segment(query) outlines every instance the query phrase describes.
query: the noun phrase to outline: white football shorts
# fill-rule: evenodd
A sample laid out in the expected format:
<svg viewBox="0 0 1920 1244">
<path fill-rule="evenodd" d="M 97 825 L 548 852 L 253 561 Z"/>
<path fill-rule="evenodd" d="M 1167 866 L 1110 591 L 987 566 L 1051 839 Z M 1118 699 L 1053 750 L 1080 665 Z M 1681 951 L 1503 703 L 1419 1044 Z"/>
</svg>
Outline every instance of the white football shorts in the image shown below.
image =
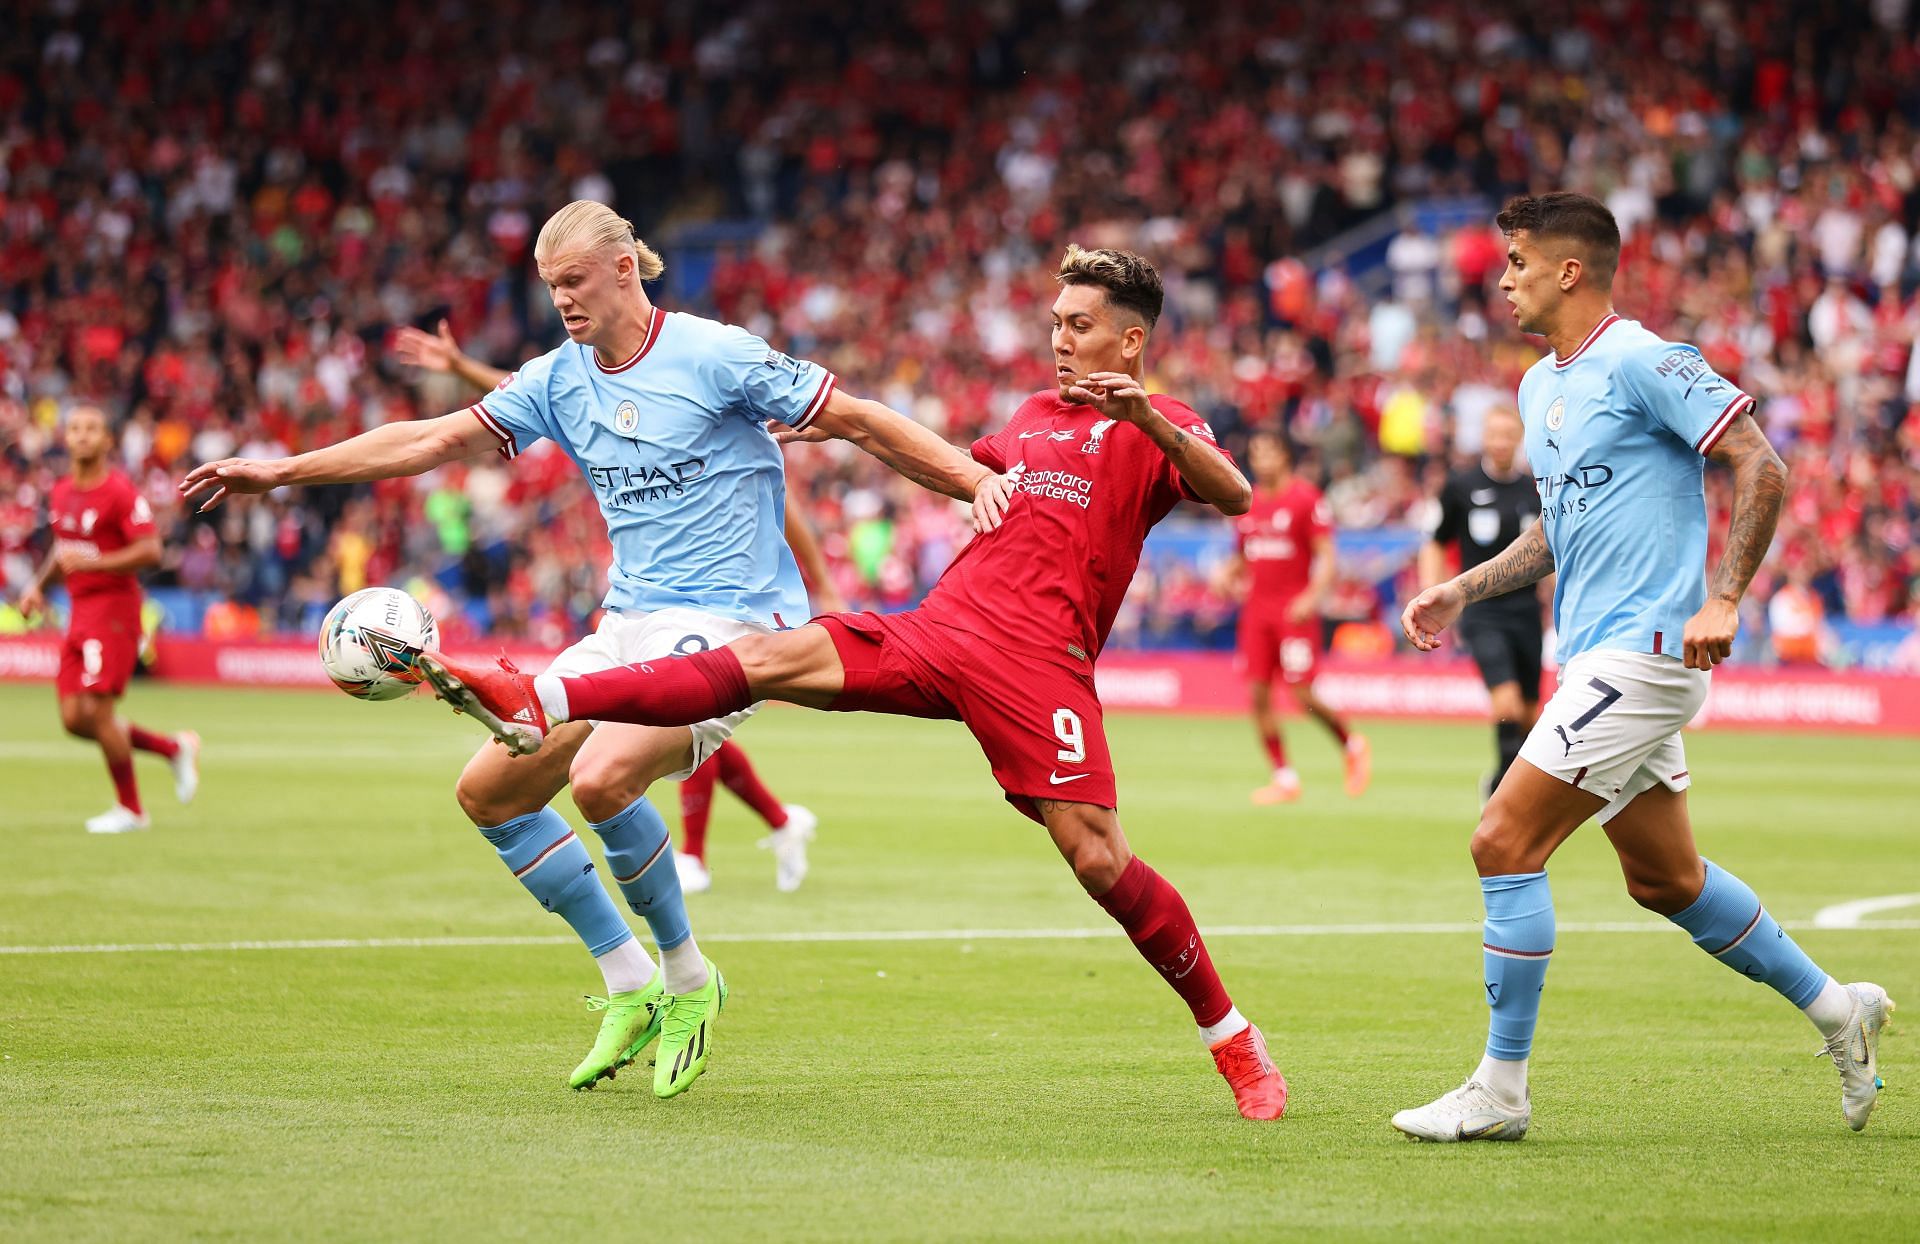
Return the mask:
<svg viewBox="0 0 1920 1244">
<path fill-rule="evenodd" d="M 773 632 L 773 628 L 762 624 L 718 616 L 687 608 L 673 607 L 651 612 L 605 610 L 595 632 L 562 651 L 543 672 L 560 676 L 576 676 L 675 655 L 685 655 L 716 648 L 750 634 Z M 688 768 L 668 776 L 670 780 L 683 780 L 708 759 L 761 704 L 757 703 L 739 712 L 692 725 L 694 760 Z"/>
<path fill-rule="evenodd" d="M 1677 792 L 1691 785 L 1680 732 L 1703 707 L 1710 683 L 1709 671 L 1687 669 L 1679 658 L 1601 648 L 1580 653 L 1560 668 L 1558 687 L 1522 747 L 1520 756 L 1541 770 L 1610 801 L 1597 815 L 1603 824 L 1657 783 Z"/>
</svg>

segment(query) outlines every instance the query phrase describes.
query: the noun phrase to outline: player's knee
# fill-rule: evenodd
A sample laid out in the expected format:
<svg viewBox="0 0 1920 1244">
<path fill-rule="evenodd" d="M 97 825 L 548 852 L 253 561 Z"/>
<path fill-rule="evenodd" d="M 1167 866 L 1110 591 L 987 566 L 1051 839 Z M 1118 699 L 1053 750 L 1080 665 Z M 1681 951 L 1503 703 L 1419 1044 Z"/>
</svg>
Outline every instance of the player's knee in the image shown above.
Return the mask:
<svg viewBox="0 0 1920 1244">
<path fill-rule="evenodd" d="M 594 822 L 606 821 L 617 816 L 646 793 L 651 775 L 637 771 L 629 764 L 598 758 L 576 760 L 569 777 L 573 800 L 583 816 Z"/>
<path fill-rule="evenodd" d="M 1623 860 L 1623 871 L 1629 896 L 1640 906 L 1657 914 L 1669 916 L 1682 911 L 1697 899 L 1704 884 L 1704 867 L 1697 860 L 1691 869 L 1667 871 L 1644 868 Z"/>
<path fill-rule="evenodd" d="M 511 814 L 501 815 L 501 806 L 489 784 L 463 773 L 456 783 L 455 794 L 456 800 L 462 811 L 473 824 L 481 826 L 499 825 L 512 818 Z"/>
<path fill-rule="evenodd" d="M 475 826 L 496 826 L 543 807 L 545 800 L 534 802 L 512 782 L 504 780 L 502 774 L 481 770 L 471 765 L 456 782 L 455 798 L 463 813 Z"/>
<path fill-rule="evenodd" d="M 1115 885 L 1131 860 L 1130 850 L 1112 815 L 1088 805 L 1076 809 L 1067 823 L 1053 828 L 1056 842 L 1079 883 L 1092 895 L 1104 894 Z"/>
<path fill-rule="evenodd" d="M 728 649 L 739 661 L 750 687 L 758 688 L 776 684 L 788 673 L 791 662 L 787 654 L 787 645 L 782 643 L 780 635 L 753 633 L 727 644 Z"/>
<path fill-rule="evenodd" d="M 93 713 L 76 705 L 62 705 L 61 718 L 63 729 L 69 734 L 77 738 L 92 739 L 97 735 L 97 729 Z"/>
<path fill-rule="evenodd" d="M 1099 839 L 1078 845 L 1068 858 L 1076 879 L 1089 894 L 1096 895 L 1104 894 L 1117 884 L 1131 857 L 1123 845 Z"/>
<path fill-rule="evenodd" d="M 1528 837 L 1521 822 L 1505 809 L 1497 797 L 1485 809 L 1470 841 L 1470 852 L 1480 876 L 1501 876 L 1530 871 L 1526 854 Z"/>
</svg>

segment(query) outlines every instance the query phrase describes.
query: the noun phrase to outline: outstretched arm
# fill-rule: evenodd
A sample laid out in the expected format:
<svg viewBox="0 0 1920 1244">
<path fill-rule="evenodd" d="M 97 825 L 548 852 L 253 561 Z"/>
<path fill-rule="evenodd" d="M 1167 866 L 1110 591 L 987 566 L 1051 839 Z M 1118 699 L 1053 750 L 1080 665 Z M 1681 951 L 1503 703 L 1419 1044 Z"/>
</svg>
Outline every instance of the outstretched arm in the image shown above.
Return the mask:
<svg viewBox="0 0 1920 1244">
<path fill-rule="evenodd" d="M 1534 583 L 1552 573 L 1555 565 L 1541 522 L 1537 520 L 1501 554 L 1453 578 L 1422 591 L 1404 608 L 1402 620 L 1403 633 L 1420 651 L 1431 651 L 1439 646 L 1439 634 L 1452 624 L 1466 605 L 1505 594 Z"/>
<path fill-rule="evenodd" d="M 392 351 L 399 361 L 430 371 L 455 374 L 476 388 L 490 392 L 507 379 L 509 373 L 483 363 L 463 353 L 446 320 L 442 318 L 437 325 L 437 334 L 430 334 L 410 326 L 399 328 Z"/>
<path fill-rule="evenodd" d="M 1738 604 L 1771 545 L 1784 499 L 1789 471 L 1754 420 L 1749 407 L 1725 430 L 1709 454 L 1711 459 L 1733 470 L 1734 496 L 1727 545 L 1709 583 L 1707 602 L 1686 624 L 1683 642 L 1686 667 L 1706 670 L 1728 657 L 1739 626 Z"/>
<path fill-rule="evenodd" d="M 330 446 L 293 457 L 274 459 L 231 458 L 197 466 L 182 479 L 178 490 L 188 498 L 208 487 L 214 490 L 198 509 L 210 510 L 229 494 L 260 494 L 283 486 L 353 483 L 421 474 L 445 463 L 495 449 L 501 442 L 471 411 L 460 411 L 437 418 L 389 423 Z"/>
<path fill-rule="evenodd" d="M 972 500 L 980 484 L 993 473 L 927 429 L 881 403 L 855 397 L 836 387 L 812 426 L 835 438 L 847 440 L 900 474 L 930 490 L 962 500 Z"/>
</svg>

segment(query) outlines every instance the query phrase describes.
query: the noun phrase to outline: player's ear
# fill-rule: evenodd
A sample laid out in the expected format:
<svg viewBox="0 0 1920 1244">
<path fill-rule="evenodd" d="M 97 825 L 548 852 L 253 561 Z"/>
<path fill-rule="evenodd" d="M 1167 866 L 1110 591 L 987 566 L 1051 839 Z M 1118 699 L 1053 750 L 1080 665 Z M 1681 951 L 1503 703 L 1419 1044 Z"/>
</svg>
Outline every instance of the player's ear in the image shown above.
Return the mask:
<svg viewBox="0 0 1920 1244">
<path fill-rule="evenodd" d="M 1135 324 L 1125 329 L 1122 334 L 1122 356 L 1130 361 L 1141 356 L 1147 336 L 1147 330 L 1143 325 Z"/>
<path fill-rule="evenodd" d="M 1578 284 L 1583 271 L 1583 262 L 1576 256 L 1568 256 L 1561 262 L 1560 285 L 1563 293 L 1571 293 Z"/>
</svg>

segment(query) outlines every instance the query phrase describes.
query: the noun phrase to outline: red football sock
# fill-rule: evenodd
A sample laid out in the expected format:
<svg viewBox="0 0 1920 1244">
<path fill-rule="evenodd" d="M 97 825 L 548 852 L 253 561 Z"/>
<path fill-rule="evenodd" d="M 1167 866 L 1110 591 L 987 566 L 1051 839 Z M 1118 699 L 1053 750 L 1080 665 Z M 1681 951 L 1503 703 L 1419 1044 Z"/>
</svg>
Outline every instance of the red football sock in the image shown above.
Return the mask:
<svg viewBox="0 0 1920 1244">
<path fill-rule="evenodd" d="M 155 753 L 171 761 L 178 753 L 180 747 L 174 736 L 152 732 L 133 724 L 128 724 L 129 741 L 133 749 Z"/>
<path fill-rule="evenodd" d="M 743 801 L 773 829 L 783 828 L 788 818 L 784 807 L 760 779 L 743 749 L 728 740 L 715 752 L 714 761 L 720 781 L 737 797 Z"/>
<path fill-rule="evenodd" d="M 738 712 L 754 703 L 739 659 L 723 647 L 704 652 L 625 666 L 563 680 L 569 719 L 611 721 L 660 726 L 687 725 Z"/>
<path fill-rule="evenodd" d="M 140 799 L 131 756 L 118 761 L 108 760 L 108 767 L 116 791 L 119 804 L 135 814 L 141 814 L 143 810 Z"/>
<path fill-rule="evenodd" d="M 701 765 L 680 784 L 680 797 L 683 839 L 680 851 L 704 862 L 704 853 L 718 768 L 717 762 L 711 760 Z"/>
<path fill-rule="evenodd" d="M 1135 856 L 1113 887 L 1095 900 L 1121 925 L 1138 950 L 1190 1007 L 1196 1023 L 1204 1028 L 1220 1022 L 1233 1007 L 1187 906 L 1175 888 Z"/>
<path fill-rule="evenodd" d="M 1274 769 L 1278 770 L 1285 767 L 1285 750 L 1282 737 L 1278 732 L 1262 734 L 1262 741 Z"/>
</svg>

